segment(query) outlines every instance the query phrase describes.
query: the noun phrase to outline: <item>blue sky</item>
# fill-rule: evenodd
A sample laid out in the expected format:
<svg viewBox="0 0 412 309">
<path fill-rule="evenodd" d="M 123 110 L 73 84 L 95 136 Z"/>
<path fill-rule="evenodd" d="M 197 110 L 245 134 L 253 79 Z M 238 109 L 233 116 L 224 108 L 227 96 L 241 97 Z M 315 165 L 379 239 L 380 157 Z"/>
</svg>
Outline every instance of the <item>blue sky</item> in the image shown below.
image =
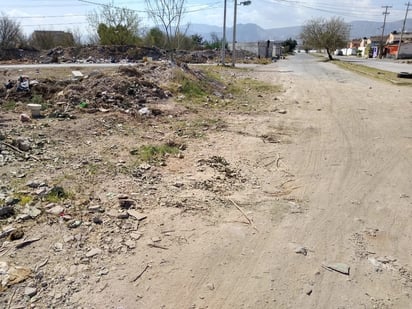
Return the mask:
<svg viewBox="0 0 412 309">
<path fill-rule="evenodd" d="M 346 21 L 360 20 L 377 21 L 383 21 L 383 5 L 393 6 L 389 10 L 388 21 L 394 21 L 404 19 L 407 0 L 337 0 L 333 1 L 323 0 L 251 0 L 252 4 L 248 6 L 238 6 L 237 23 L 254 23 L 266 29 L 300 25 L 309 19 L 322 16 L 327 18 L 333 16 L 341 16 Z M 99 8 L 99 5 L 88 3 L 78 0 L 20 0 L 16 1 L 0 0 L 0 11 L 17 21 L 21 24 L 26 34 L 30 34 L 33 30 L 62 30 L 75 29 L 86 33 L 88 28 L 86 17 L 88 13 Z M 185 23 L 197 24 L 199 23 L 219 26 L 223 25 L 223 14 L 224 0 L 186 0 L 186 6 Z M 141 20 L 142 26 L 153 26 L 145 11 L 145 0 L 113 0 L 116 6 L 125 7 L 136 10 Z M 234 4 L 233 0 L 227 0 L 227 25 L 231 26 L 233 22 L 233 10 Z M 96 3 L 107 4 L 111 0 L 89 0 Z M 412 18 L 412 9 L 407 17 Z"/>
</svg>

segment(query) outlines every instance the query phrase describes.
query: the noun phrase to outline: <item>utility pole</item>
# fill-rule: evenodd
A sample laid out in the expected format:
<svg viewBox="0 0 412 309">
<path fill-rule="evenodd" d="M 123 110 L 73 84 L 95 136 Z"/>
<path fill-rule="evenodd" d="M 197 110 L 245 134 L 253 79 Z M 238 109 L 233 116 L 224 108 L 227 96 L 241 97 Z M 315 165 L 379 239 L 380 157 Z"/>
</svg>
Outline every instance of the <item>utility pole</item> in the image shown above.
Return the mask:
<svg viewBox="0 0 412 309">
<path fill-rule="evenodd" d="M 388 11 L 389 8 L 392 8 L 392 6 L 382 6 L 382 8 L 385 8 L 385 12 L 381 13 L 384 15 L 384 22 L 383 24 L 381 38 L 379 52 L 379 58 L 381 59 L 383 56 L 383 39 L 384 33 L 386 22 L 386 18 L 390 13 Z"/>
<path fill-rule="evenodd" d="M 226 18 L 227 4 L 227 0 L 224 0 L 224 13 L 223 28 L 223 32 L 221 56 L 221 62 L 224 67 L 225 64 L 225 57 L 226 39 Z"/>
<path fill-rule="evenodd" d="M 405 28 L 405 26 L 408 14 L 410 3 L 409 1 L 407 4 L 404 4 L 407 6 L 404 20 L 403 22 L 403 26 L 401 31 L 400 38 L 398 44 L 398 48 L 397 52 L 396 59 L 399 59 L 399 57 L 403 35 Z"/>
<path fill-rule="evenodd" d="M 236 31 L 237 7 L 237 0 L 234 0 L 234 18 L 233 31 L 232 48 L 232 64 L 233 68 L 235 66 L 236 52 Z"/>
<path fill-rule="evenodd" d="M 237 13 L 237 0 L 234 0 L 234 18 L 233 31 L 232 50 L 232 64 L 233 68 L 235 66 L 236 58 L 236 31 Z M 251 5 L 252 1 L 250 0 L 245 0 L 247 1 L 242 1 L 238 4 L 241 5 L 246 6 Z"/>
</svg>

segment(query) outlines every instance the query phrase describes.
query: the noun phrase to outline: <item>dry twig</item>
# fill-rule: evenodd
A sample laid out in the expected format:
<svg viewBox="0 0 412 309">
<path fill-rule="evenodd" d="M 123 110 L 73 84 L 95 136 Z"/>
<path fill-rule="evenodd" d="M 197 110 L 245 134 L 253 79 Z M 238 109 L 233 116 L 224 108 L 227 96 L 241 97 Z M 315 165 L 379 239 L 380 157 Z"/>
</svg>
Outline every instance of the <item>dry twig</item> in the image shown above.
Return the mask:
<svg viewBox="0 0 412 309">
<path fill-rule="evenodd" d="M 148 269 L 150 266 L 150 264 L 147 264 L 143 270 L 130 281 L 130 282 L 134 282 L 138 280 Z"/>
</svg>

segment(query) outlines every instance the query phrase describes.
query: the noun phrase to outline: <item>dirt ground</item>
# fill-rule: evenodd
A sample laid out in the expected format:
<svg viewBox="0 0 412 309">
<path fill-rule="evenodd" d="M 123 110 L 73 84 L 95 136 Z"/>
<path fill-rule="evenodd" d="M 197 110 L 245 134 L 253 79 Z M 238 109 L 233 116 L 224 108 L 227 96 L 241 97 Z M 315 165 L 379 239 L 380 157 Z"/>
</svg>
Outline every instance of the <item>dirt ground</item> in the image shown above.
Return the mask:
<svg viewBox="0 0 412 309">
<path fill-rule="evenodd" d="M 28 152 L 21 153 L 3 146 L 0 185 L 4 203 L 12 205 L 11 195 L 27 201 L 12 217 L 1 214 L 2 244 L 0 251 L 1 307 L 8 308 L 369 308 L 410 308 L 412 287 L 412 185 L 412 88 L 376 81 L 348 72 L 304 54 L 300 54 L 272 64 L 229 70 L 225 73 L 232 79 L 248 77 L 281 86 L 281 92 L 248 91 L 254 98 L 238 96 L 231 99 L 239 108 L 218 109 L 208 101 L 197 114 L 174 97 L 156 105 L 162 116 L 139 119 L 121 111 L 75 112 L 76 119 L 41 118 L 25 124 L 19 121 L 19 113 L 3 111 L 0 117 L 0 131 L 3 135 L 28 138 L 33 148 Z M 179 152 L 169 155 L 159 164 L 138 163 L 134 154 L 139 145 L 171 142 L 178 146 Z"/>
</svg>

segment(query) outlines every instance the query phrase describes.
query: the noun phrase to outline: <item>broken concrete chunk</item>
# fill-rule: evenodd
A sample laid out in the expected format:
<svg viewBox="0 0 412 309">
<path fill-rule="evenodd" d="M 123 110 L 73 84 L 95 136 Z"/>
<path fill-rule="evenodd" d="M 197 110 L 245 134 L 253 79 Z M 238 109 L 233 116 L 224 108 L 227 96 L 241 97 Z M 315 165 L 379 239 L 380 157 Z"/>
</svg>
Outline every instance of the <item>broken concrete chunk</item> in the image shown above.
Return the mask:
<svg viewBox="0 0 412 309">
<path fill-rule="evenodd" d="M 325 264 L 322 264 L 322 267 L 330 271 L 333 271 L 338 272 L 345 275 L 349 275 L 350 273 L 350 268 L 347 264 L 341 263 L 329 263 Z"/>
<path fill-rule="evenodd" d="M 72 70 L 72 78 L 76 80 L 81 79 L 84 77 L 84 76 L 81 71 L 74 70 L 73 72 Z"/>
<path fill-rule="evenodd" d="M 90 249 L 86 254 L 86 258 L 87 256 L 88 258 L 96 256 L 101 254 L 102 252 L 102 250 L 98 248 L 94 248 Z"/>
<path fill-rule="evenodd" d="M 127 212 L 130 216 L 134 217 L 136 220 L 140 221 L 148 217 L 146 216 L 148 215 L 146 215 L 142 213 L 140 213 L 134 210 L 130 210 L 130 208 Z"/>
</svg>

